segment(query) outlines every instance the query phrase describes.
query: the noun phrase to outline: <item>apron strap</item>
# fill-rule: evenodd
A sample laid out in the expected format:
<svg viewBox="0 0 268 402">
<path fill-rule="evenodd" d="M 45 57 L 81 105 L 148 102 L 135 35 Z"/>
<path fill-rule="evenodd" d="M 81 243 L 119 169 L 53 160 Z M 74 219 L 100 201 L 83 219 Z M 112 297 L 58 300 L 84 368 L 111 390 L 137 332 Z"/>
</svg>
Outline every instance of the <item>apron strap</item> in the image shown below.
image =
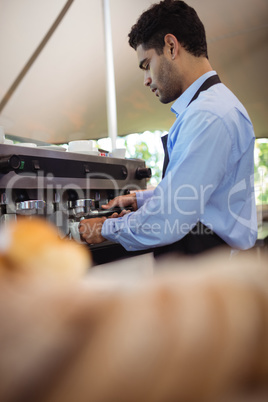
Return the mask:
<svg viewBox="0 0 268 402">
<path fill-rule="evenodd" d="M 221 81 L 218 75 L 213 75 L 206 80 L 197 91 L 187 106 L 187 107 L 198 97 L 201 92 L 206 90 L 216 84 L 221 83 Z M 167 147 L 168 134 L 165 135 L 161 137 L 161 138 L 164 151 L 164 160 L 162 172 L 162 178 L 164 177 L 168 163 L 169 163 L 169 157 Z"/>
<path fill-rule="evenodd" d="M 198 222 L 196 226 L 184 237 L 180 240 L 172 244 L 165 246 L 159 247 L 154 249 L 154 254 L 155 258 L 167 253 L 174 253 L 194 255 L 215 247 L 226 246 L 226 243 L 222 239 L 200 222 Z M 206 90 L 212 86 L 221 82 L 217 74 L 208 78 L 201 86 L 195 94 L 187 106 L 187 107 L 198 97 L 201 92 Z M 169 161 L 169 157 L 167 148 L 168 134 L 161 138 L 163 145 L 165 153 L 164 163 L 163 168 L 163 178 Z"/>
</svg>

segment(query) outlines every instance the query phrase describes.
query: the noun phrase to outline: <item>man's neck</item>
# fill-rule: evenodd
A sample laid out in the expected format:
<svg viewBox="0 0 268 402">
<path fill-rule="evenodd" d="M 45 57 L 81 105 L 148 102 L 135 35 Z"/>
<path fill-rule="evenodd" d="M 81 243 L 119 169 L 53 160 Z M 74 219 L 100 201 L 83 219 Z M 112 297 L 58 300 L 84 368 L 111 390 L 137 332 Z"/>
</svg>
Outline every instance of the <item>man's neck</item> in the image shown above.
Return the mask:
<svg viewBox="0 0 268 402">
<path fill-rule="evenodd" d="M 203 57 L 197 57 L 191 56 L 191 60 L 189 59 L 188 67 L 186 63 L 185 75 L 185 79 L 184 82 L 185 86 L 184 90 L 185 90 L 194 82 L 203 75 L 208 72 L 213 70 L 207 58 Z"/>
</svg>

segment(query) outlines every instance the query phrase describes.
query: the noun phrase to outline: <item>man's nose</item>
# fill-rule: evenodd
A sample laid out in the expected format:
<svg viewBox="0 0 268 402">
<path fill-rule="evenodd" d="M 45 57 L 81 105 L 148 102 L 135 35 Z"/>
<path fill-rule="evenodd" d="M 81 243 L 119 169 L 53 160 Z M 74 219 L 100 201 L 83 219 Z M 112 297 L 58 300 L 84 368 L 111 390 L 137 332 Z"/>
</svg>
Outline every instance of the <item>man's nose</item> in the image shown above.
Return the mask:
<svg viewBox="0 0 268 402">
<path fill-rule="evenodd" d="M 152 81 L 149 71 L 145 71 L 144 74 L 144 85 L 146 86 L 150 86 L 150 85 Z"/>
</svg>

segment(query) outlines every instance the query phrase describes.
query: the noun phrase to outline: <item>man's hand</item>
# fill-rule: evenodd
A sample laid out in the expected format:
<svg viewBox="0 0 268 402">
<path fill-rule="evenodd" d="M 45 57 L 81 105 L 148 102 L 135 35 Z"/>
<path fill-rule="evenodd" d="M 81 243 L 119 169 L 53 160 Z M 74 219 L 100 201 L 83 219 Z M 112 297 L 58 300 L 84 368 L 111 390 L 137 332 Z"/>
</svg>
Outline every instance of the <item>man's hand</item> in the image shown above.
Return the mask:
<svg viewBox="0 0 268 402">
<path fill-rule="evenodd" d="M 133 211 L 135 211 L 139 208 L 137 206 L 136 193 L 132 193 L 125 195 L 116 197 L 108 202 L 106 205 L 102 205 L 102 208 L 105 209 L 111 209 L 115 207 L 125 208 L 127 210 L 128 207 L 131 207 Z M 120 215 L 118 216 L 123 216 L 126 212 L 127 211 L 122 211 Z M 111 217 L 116 217 L 112 215 Z"/>
<path fill-rule="evenodd" d="M 104 222 L 107 218 L 105 217 L 100 217 L 102 218 L 98 218 L 86 219 L 82 220 L 79 225 L 79 232 L 81 236 L 87 243 L 92 244 L 97 244 L 102 242 L 106 240 L 101 234 L 102 226 Z"/>
</svg>

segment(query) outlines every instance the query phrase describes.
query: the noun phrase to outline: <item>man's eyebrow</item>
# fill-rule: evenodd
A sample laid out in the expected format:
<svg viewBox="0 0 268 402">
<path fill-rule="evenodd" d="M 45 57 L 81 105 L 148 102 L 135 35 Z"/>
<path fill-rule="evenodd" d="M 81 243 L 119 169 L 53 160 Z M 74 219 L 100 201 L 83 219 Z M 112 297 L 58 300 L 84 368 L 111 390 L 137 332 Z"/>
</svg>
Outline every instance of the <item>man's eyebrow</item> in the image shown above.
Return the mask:
<svg viewBox="0 0 268 402">
<path fill-rule="evenodd" d="M 147 60 L 147 58 L 143 59 L 139 64 L 139 68 L 143 70 L 144 68 L 144 64 Z"/>
</svg>

